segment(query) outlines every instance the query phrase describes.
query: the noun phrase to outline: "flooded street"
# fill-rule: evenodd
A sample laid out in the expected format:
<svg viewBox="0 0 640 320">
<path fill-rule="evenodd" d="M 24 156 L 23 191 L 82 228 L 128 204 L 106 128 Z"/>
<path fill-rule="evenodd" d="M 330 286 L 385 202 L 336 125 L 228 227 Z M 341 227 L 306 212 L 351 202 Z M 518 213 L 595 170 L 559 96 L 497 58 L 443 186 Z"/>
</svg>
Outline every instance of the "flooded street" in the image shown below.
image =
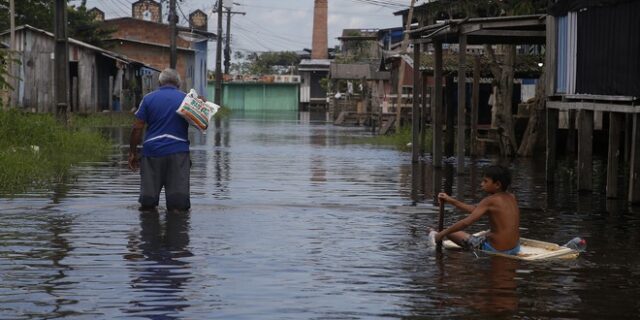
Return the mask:
<svg viewBox="0 0 640 320">
<path fill-rule="evenodd" d="M 385 147 L 360 143 L 367 134 L 360 128 L 335 127 L 324 122 L 325 114 L 294 113 L 277 115 L 237 115 L 225 122 L 217 135 L 212 130 L 205 136 L 192 132 L 191 211 L 189 215 L 166 215 L 162 193 L 160 215 L 140 214 L 137 209 L 139 175 L 125 168 L 129 129 L 110 131 L 122 147 L 106 161 L 73 168 L 74 175 L 53 190 L 0 198 L 0 319 L 72 318 L 77 319 L 149 318 L 156 319 L 303 319 L 439 318 L 612 319 L 637 318 L 640 306 L 640 209 L 628 207 L 624 201 L 606 201 L 604 187 L 606 165 L 599 159 L 594 163 L 596 190 L 588 194 L 577 194 L 571 166 L 560 166 L 557 185 L 548 189 L 544 179 L 544 156 L 508 163 L 514 177 L 513 188 L 522 206 L 521 236 L 563 244 L 577 235 L 588 240 L 588 251 L 574 261 L 522 262 L 452 251 L 437 254 L 428 246 L 426 227 L 437 225 L 437 210 L 432 195 L 440 188 L 468 201 L 479 201 L 483 195 L 479 189 L 482 168 L 492 160 L 469 160 L 466 174 L 458 177 L 450 167 L 434 171 L 428 164 L 411 168 L 410 154 Z M 464 216 L 448 207 L 445 225 L 449 225 Z M 486 218 L 470 231 L 488 228 Z"/>
</svg>

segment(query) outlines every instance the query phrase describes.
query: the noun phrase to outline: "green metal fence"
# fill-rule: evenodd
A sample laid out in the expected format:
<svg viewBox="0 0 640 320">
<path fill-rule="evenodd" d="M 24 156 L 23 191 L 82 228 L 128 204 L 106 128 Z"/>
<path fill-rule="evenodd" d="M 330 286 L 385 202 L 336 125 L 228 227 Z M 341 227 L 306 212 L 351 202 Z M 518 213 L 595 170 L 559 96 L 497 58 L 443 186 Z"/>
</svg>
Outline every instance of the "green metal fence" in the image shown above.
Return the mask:
<svg viewBox="0 0 640 320">
<path fill-rule="evenodd" d="M 299 84 L 295 83 L 224 83 L 223 90 L 222 104 L 232 110 L 245 111 L 297 111 L 299 107 Z M 215 83 L 211 82 L 208 86 L 208 96 L 210 100 L 214 97 L 215 89 Z"/>
</svg>

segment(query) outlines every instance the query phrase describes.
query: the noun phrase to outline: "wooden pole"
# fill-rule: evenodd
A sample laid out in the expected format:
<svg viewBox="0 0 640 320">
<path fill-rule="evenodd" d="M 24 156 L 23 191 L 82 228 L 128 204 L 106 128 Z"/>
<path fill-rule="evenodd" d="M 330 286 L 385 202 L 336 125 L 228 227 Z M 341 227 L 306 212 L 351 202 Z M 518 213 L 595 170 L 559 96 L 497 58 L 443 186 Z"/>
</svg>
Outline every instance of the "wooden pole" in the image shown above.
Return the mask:
<svg viewBox="0 0 640 320">
<path fill-rule="evenodd" d="M 441 232 L 444 228 L 444 201 L 443 201 L 438 198 L 439 203 L 439 207 L 438 226 L 438 232 Z M 442 250 L 442 241 L 438 241 L 436 244 L 436 248 L 437 252 L 441 252 Z"/>
<path fill-rule="evenodd" d="M 480 74 L 480 66 L 481 62 L 479 54 L 474 57 L 473 81 L 472 94 L 471 119 L 471 124 L 470 143 L 471 149 L 470 151 L 472 156 L 477 156 L 478 154 L 477 140 L 479 100 Z"/>
<path fill-rule="evenodd" d="M 434 104 L 432 107 L 432 119 L 433 137 L 432 144 L 433 166 L 437 168 L 442 167 L 442 157 L 443 147 L 442 143 L 443 139 L 442 124 L 442 115 L 443 111 L 442 98 L 442 77 L 443 73 L 442 54 L 442 43 L 438 41 L 433 43 L 434 47 L 435 62 L 434 65 L 434 89 L 432 93 L 434 97 Z"/>
<path fill-rule="evenodd" d="M 453 115 L 453 107 L 452 90 L 454 83 L 452 74 L 445 77 L 445 91 L 446 97 L 444 105 L 444 113 L 446 129 L 444 141 L 445 139 L 444 153 L 445 157 L 450 157 L 454 156 L 455 148 L 455 128 L 454 130 L 455 123 Z"/>
<path fill-rule="evenodd" d="M 421 104 L 420 111 L 421 109 L 420 130 L 420 154 L 421 156 L 425 154 L 426 150 L 425 139 L 426 141 L 426 131 L 427 133 L 426 127 L 427 119 L 430 114 L 427 109 L 427 105 L 431 101 L 427 99 L 427 95 L 428 91 L 427 83 L 424 76 L 421 71 L 420 75 L 421 91 Z"/>
<path fill-rule="evenodd" d="M 15 4 L 14 0 L 10 0 L 9 4 L 10 6 L 9 10 L 10 30 L 10 50 L 9 54 L 11 58 L 9 64 L 9 74 L 7 78 L 8 81 L 14 89 L 7 94 L 8 100 L 4 106 L 5 109 L 10 107 L 10 105 L 17 105 L 17 96 L 18 88 L 17 84 L 19 79 L 16 77 L 17 71 L 16 63 L 12 60 L 16 58 L 14 55 L 16 50 L 15 27 Z"/>
<path fill-rule="evenodd" d="M 406 52 L 408 47 L 409 41 L 409 33 L 412 22 L 415 2 L 417 0 L 411 0 L 407 20 L 405 24 L 403 39 L 402 43 L 401 43 L 399 71 L 397 87 L 396 110 L 396 132 L 399 132 L 401 126 L 402 100 L 402 92 L 403 82 L 405 70 L 405 65 L 404 61 L 402 57 Z M 416 68 L 415 62 L 413 67 Z"/>
<path fill-rule="evenodd" d="M 458 97 L 457 120 L 457 143 L 456 147 L 457 167 L 457 174 L 459 175 L 464 174 L 465 147 L 466 107 L 466 48 L 467 36 L 461 34 L 459 37 L 458 71 Z"/>
<path fill-rule="evenodd" d="M 214 102 L 216 104 L 222 106 L 222 85 L 223 81 L 222 76 L 221 58 L 222 52 L 222 17 L 223 7 L 222 0 L 218 0 L 217 7 L 217 24 L 216 47 L 216 58 L 215 73 L 216 81 L 215 85 Z M 221 123 L 219 118 L 215 117 L 214 123 L 217 131 L 220 127 Z"/>
<path fill-rule="evenodd" d="M 629 179 L 629 188 L 628 201 L 632 203 L 640 203 L 640 114 L 634 114 L 630 117 L 632 117 L 633 121 L 631 137 L 630 156 L 631 158 L 630 162 Z"/>
<path fill-rule="evenodd" d="M 556 167 L 556 134 L 558 127 L 558 109 L 550 109 L 548 108 L 546 112 L 547 119 L 546 124 L 546 178 L 547 184 L 552 184 L 554 180 L 554 174 Z"/>
<path fill-rule="evenodd" d="M 420 135 L 420 97 L 419 95 L 421 86 L 420 79 L 420 74 L 421 46 L 418 44 L 414 44 L 414 53 L 413 84 L 413 93 L 412 116 L 412 162 L 416 163 L 419 159 L 420 149 L 420 143 L 419 139 Z"/>
<path fill-rule="evenodd" d="M 170 68 L 176 69 L 177 61 L 177 46 L 176 41 L 177 33 L 176 20 L 177 22 L 176 5 L 176 0 L 170 0 L 169 4 L 170 6 L 169 18 L 170 28 Z"/>
<path fill-rule="evenodd" d="M 55 22 L 54 27 L 55 43 L 54 70 L 56 106 L 55 111 L 57 120 L 66 124 L 66 122 L 69 94 L 69 89 L 68 46 L 67 21 L 67 0 L 56 0 L 55 5 Z"/>
<path fill-rule="evenodd" d="M 593 190 L 593 166 L 592 161 L 593 139 L 593 129 L 594 123 L 592 110 L 580 110 L 578 114 L 579 121 L 578 166 L 578 191 L 589 191 Z"/>
<path fill-rule="evenodd" d="M 572 157 L 576 155 L 576 116 L 577 110 L 568 110 L 567 113 L 568 123 L 567 134 L 566 153 Z"/>
<path fill-rule="evenodd" d="M 113 85 L 114 78 L 113 76 L 109 76 L 108 81 L 109 79 L 108 98 L 108 106 L 107 110 L 112 111 L 113 111 L 113 99 L 114 83 Z"/>
<path fill-rule="evenodd" d="M 607 179 L 606 194 L 608 198 L 618 198 L 618 185 L 617 181 L 620 155 L 620 145 L 621 129 L 624 122 L 624 116 L 620 113 L 611 112 L 609 115 L 609 134 L 608 149 L 607 172 Z"/>
</svg>

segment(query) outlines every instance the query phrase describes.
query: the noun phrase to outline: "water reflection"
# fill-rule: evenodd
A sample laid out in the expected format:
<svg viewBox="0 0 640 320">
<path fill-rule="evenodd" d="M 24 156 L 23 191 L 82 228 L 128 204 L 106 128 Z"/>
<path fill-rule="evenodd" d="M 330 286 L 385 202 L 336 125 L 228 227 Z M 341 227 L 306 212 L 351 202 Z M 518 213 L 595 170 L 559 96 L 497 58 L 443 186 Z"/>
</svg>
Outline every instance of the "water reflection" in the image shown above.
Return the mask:
<svg viewBox="0 0 640 320">
<path fill-rule="evenodd" d="M 128 245 L 129 253 L 125 256 L 131 276 L 132 299 L 124 312 L 154 319 L 163 318 L 169 319 L 178 318 L 180 312 L 190 306 L 190 302 L 184 291 L 193 277 L 190 263 L 186 258 L 193 256 L 189 248 L 189 223 L 190 217 L 188 213 L 167 213 L 165 221 L 161 221 L 159 212 L 146 212 L 140 214 L 140 228 L 139 235 L 134 234 L 130 235 Z"/>
</svg>

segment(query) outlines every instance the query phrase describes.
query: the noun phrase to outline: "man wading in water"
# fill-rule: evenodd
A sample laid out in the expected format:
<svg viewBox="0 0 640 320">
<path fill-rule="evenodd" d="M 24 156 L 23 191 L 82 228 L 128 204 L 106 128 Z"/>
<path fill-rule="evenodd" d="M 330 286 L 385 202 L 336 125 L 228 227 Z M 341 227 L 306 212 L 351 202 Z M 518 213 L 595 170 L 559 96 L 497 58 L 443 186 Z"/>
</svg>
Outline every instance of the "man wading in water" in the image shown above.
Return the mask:
<svg viewBox="0 0 640 320">
<path fill-rule="evenodd" d="M 190 171 L 191 163 L 189 154 L 188 123 L 176 111 L 180 106 L 186 94 L 178 89 L 180 85 L 180 78 L 176 70 L 167 68 L 160 73 L 159 78 L 160 87 L 145 96 L 135 114 L 136 118 L 130 138 L 130 149 L 128 159 L 129 168 L 133 171 L 140 169 L 141 180 L 139 201 L 141 211 L 155 210 L 159 202 L 159 196 L 162 188 L 165 188 L 167 211 L 187 211 L 190 207 Z M 142 159 L 138 158 L 137 147 L 141 143 L 142 132 L 146 124 L 147 128 L 142 150 Z"/>
<path fill-rule="evenodd" d="M 442 231 L 435 234 L 435 242 L 441 241 L 445 236 L 463 248 L 474 249 L 513 255 L 517 255 L 520 250 L 519 231 L 519 220 L 520 213 L 517 201 L 514 195 L 506 191 L 511 181 L 511 175 L 506 168 L 499 166 L 490 166 L 485 169 L 481 188 L 490 195 L 486 197 L 476 206 L 469 205 L 451 197 L 445 193 L 440 193 L 438 197 L 439 201 L 451 204 L 463 211 L 469 212 L 468 216 Z M 489 216 L 490 231 L 482 236 L 474 236 L 462 231 L 485 215 Z"/>
</svg>

